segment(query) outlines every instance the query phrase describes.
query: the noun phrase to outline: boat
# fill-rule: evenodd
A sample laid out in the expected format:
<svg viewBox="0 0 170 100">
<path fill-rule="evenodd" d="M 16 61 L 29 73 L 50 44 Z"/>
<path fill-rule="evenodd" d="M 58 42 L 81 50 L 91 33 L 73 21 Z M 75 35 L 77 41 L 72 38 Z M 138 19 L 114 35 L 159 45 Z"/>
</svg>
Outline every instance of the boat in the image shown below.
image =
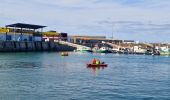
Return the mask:
<svg viewBox="0 0 170 100">
<path fill-rule="evenodd" d="M 107 67 L 107 64 L 87 64 L 87 67 Z"/>
<path fill-rule="evenodd" d="M 145 55 L 153 55 L 153 54 L 152 50 L 146 50 L 145 53 Z"/>
<path fill-rule="evenodd" d="M 147 50 L 141 47 L 143 46 L 134 46 L 133 49 L 133 53 L 136 54 L 140 55 L 144 55 L 146 51 Z"/>
<path fill-rule="evenodd" d="M 119 53 L 119 48 L 112 48 L 111 51 L 113 53 Z"/>
<path fill-rule="evenodd" d="M 100 48 L 96 47 L 94 47 L 92 51 L 98 53 L 111 53 L 111 52 L 108 47 L 104 47 L 104 46 Z"/>
<path fill-rule="evenodd" d="M 68 53 L 63 53 L 62 51 L 61 56 L 68 56 Z"/>
<path fill-rule="evenodd" d="M 160 55 L 170 55 L 170 49 L 167 47 L 162 47 L 160 50 Z"/>
<path fill-rule="evenodd" d="M 76 51 L 81 52 L 92 52 L 91 48 L 90 47 L 86 47 L 82 46 L 83 47 L 78 47 Z"/>
</svg>

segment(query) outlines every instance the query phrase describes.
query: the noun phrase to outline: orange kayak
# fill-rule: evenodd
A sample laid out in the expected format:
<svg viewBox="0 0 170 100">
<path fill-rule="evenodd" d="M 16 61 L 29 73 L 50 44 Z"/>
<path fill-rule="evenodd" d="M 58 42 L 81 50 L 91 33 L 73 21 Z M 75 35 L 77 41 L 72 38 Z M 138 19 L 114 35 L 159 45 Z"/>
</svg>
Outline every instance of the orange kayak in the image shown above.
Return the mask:
<svg viewBox="0 0 170 100">
<path fill-rule="evenodd" d="M 94 64 L 87 64 L 87 67 L 107 67 L 107 64 L 98 64 L 100 65 Z"/>
</svg>

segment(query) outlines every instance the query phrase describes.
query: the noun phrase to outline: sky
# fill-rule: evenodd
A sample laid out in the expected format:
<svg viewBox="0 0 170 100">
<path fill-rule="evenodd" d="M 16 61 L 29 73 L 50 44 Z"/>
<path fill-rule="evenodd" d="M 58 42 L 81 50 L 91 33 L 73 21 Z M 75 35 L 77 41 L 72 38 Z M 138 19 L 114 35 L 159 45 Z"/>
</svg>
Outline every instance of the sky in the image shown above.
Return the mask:
<svg viewBox="0 0 170 100">
<path fill-rule="evenodd" d="M 17 23 L 23 23 L 43 25 L 48 26 L 48 27 L 44 29 L 45 31 L 54 30 L 60 32 L 65 32 L 71 35 L 93 35 L 106 36 L 109 38 L 113 36 L 114 39 L 133 40 L 145 42 L 163 42 L 170 43 L 170 0 L 0 0 L 0 27 L 10 24 Z"/>
</svg>

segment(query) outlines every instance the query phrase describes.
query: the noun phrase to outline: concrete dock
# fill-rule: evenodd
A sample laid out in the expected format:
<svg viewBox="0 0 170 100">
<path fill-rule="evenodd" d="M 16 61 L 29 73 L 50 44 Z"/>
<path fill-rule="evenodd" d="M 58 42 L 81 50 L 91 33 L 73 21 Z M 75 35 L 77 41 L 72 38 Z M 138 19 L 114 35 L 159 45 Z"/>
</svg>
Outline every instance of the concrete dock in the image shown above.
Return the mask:
<svg viewBox="0 0 170 100">
<path fill-rule="evenodd" d="M 30 51 L 72 51 L 76 48 L 67 45 L 61 44 L 54 42 L 26 42 L 10 41 L 0 41 L 0 52 L 15 52 Z"/>
</svg>

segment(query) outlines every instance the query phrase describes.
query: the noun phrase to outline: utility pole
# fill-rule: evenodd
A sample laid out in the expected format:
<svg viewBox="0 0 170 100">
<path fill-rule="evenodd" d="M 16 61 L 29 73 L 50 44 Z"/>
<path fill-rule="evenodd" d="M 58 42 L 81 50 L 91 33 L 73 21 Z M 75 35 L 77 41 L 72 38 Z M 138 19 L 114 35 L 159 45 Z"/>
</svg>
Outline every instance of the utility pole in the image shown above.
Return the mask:
<svg viewBox="0 0 170 100">
<path fill-rule="evenodd" d="M 113 28 L 114 26 L 113 21 L 111 25 L 113 26 L 111 26 L 112 28 L 112 41 L 113 39 Z"/>
</svg>

